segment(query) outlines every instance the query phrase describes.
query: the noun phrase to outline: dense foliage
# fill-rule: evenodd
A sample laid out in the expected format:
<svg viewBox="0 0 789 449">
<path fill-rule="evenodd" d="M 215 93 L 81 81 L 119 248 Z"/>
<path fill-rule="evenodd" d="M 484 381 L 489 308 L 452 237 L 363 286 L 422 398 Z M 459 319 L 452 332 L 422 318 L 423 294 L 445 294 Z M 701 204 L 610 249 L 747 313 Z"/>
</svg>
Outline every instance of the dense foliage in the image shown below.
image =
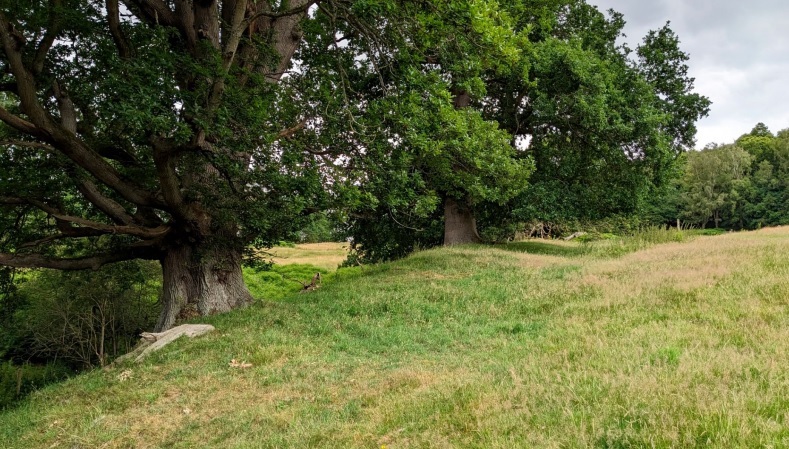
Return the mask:
<svg viewBox="0 0 789 449">
<path fill-rule="evenodd" d="M 625 20 L 618 13 L 605 14 L 582 0 L 445 0 L 432 2 L 381 0 L 204 1 L 164 0 L 5 2 L 0 10 L 0 186 L 0 264 L 15 268 L 96 269 L 107 264 L 138 259 L 158 260 L 162 268 L 162 310 L 156 328 L 165 330 L 179 319 L 231 310 L 253 301 L 241 275 L 242 254 L 283 241 L 327 233 L 326 218 L 335 216 L 365 261 L 400 257 L 420 246 L 478 241 L 477 221 L 502 235 L 529 220 L 594 219 L 633 212 L 672 174 L 677 156 L 693 142 L 696 120 L 706 114 L 710 101 L 695 93 L 677 37 L 667 25 L 648 34 L 634 51 L 617 43 Z M 78 288 L 79 275 L 58 281 Z M 14 283 L 2 282 L 12 299 Z"/>
<path fill-rule="evenodd" d="M 81 370 L 105 365 L 126 352 L 138 342 L 140 332 L 152 328 L 159 312 L 160 283 L 158 266 L 149 262 L 128 261 L 103 268 L 97 271 L 67 272 L 52 270 L 26 271 L 18 276 L 14 292 L 0 298 L 0 408 L 10 404 L 35 389 Z"/>
<path fill-rule="evenodd" d="M 686 226 L 703 227 L 711 226 L 729 229 L 756 229 L 761 227 L 789 224 L 789 128 L 774 134 L 761 122 L 750 132 L 741 136 L 735 142 L 723 145 L 711 144 L 701 151 L 688 153 L 680 165 L 680 173 L 677 182 L 660 197 L 662 205 L 659 215 L 663 221 L 670 223 L 680 219 Z"/>
<path fill-rule="evenodd" d="M 361 127 L 375 127 L 374 140 L 361 142 L 366 157 L 350 161 L 357 174 L 350 176 L 355 194 L 346 228 L 367 260 L 377 260 L 401 256 L 416 248 L 440 244 L 447 221 L 445 202 L 448 197 L 465 203 L 482 226 L 481 235 L 491 240 L 510 237 L 530 222 L 563 222 L 636 214 L 672 177 L 678 155 L 694 145 L 695 121 L 707 114 L 710 100 L 693 92 L 693 79 L 687 76 L 687 55 L 679 49 L 679 40 L 668 25 L 649 33 L 635 51 L 617 43 L 625 20 L 617 13 L 607 16 L 583 1 L 519 1 L 495 6 L 486 2 L 454 2 L 450 9 L 419 17 L 416 25 L 424 37 L 415 45 L 397 46 L 399 52 L 373 64 L 387 67 L 386 75 L 404 66 L 398 62 L 407 57 L 422 63 L 416 72 L 411 64 L 405 78 L 415 93 L 390 85 L 403 77 L 379 78 L 376 71 L 368 69 L 366 77 L 347 67 L 343 73 L 359 83 L 349 90 L 364 93 L 353 105 L 363 105 L 348 115 L 357 118 Z M 450 99 L 457 103 L 459 93 L 466 96 L 468 111 L 448 106 Z M 364 85 L 377 85 L 375 100 L 370 100 Z M 451 27 L 453 19 L 466 27 Z"/>
<path fill-rule="evenodd" d="M 623 16 L 615 13 L 608 18 L 584 2 L 570 2 L 559 7 L 559 12 L 534 24 L 530 37 L 535 42 L 528 77 L 492 80 L 495 101 L 489 109 L 527 148 L 527 153 L 534 157 L 537 169 L 531 179 L 532 186 L 511 205 L 510 216 L 521 221 L 563 221 L 575 219 L 599 219 L 617 214 L 631 214 L 639 209 L 650 195 L 670 178 L 675 160 L 681 152 L 694 146 L 695 121 L 708 114 L 709 100 L 693 92 L 693 79 L 687 76 L 687 55 L 679 49 L 679 40 L 667 25 L 648 34 L 634 52 L 626 46 L 616 43 L 624 24 Z"/>
</svg>

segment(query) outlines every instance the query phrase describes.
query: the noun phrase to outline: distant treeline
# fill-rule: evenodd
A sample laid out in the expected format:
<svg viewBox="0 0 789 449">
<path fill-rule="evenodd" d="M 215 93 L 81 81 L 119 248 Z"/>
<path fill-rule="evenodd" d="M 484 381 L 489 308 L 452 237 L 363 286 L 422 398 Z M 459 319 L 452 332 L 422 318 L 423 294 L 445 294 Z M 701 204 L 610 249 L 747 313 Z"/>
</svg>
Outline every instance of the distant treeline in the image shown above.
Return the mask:
<svg viewBox="0 0 789 449">
<path fill-rule="evenodd" d="M 726 144 L 710 144 L 700 151 L 692 151 L 682 155 L 678 165 L 675 182 L 668 184 L 662 193 L 649 200 L 645 213 L 656 220 L 672 223 L 678 219 L 686 225 L 703 228 L 714 227 L 739 230 L 789 224 L 789 128 L 774 134 L 763 123 L 759 123 L 750 132 L 739 137 L 735 142 Z"/>
</svg>

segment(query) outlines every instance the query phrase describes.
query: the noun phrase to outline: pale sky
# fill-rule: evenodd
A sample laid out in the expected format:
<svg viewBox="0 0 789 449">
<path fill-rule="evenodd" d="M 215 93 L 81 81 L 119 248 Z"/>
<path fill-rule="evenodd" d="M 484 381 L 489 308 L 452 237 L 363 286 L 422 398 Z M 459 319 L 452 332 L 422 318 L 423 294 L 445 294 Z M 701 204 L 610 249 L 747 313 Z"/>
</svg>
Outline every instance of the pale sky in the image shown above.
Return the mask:
<svg viewBox="0 0 789 449">
<path fill-rule="evenodd" d="M 680 39 L 680 48 L 690 55 L 690 76 L 695 77 L 695 91 L 710 98 L 713 103 L 708 117 L 698 122 L 697 149 L 711 142 L 728 143 L 750 130 L 759 122 L 765 123 L 773 133 L 789 127 L 789 1 L 784 0 L 604 0 L 586 0 L 603 11 L 613 9 L 624 14 L 626 41 L 634 50 L 649 29 L 658 29 L 670 20 L 672 28 Z"/>
</svg>

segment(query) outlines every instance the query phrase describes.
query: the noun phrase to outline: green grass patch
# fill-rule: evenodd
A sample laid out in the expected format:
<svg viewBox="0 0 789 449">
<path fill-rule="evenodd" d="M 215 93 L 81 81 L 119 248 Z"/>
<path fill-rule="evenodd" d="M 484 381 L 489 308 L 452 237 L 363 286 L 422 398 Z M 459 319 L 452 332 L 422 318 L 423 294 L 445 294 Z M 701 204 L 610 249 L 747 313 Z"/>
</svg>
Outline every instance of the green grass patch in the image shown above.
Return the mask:
<svg viewBox="0 0 789 449">
<path fill-rule="evenodd" d="M 724 234 L 728 232 L 727 230 L 719 228 L 710 228 L 706 229 L 692 229 L 683 231 L 691 235 L 708 236 L 715 236 Z"/>
<path fill-rule="evenodd" d="M 285 265 L 275 264 L 266 268 L 255 268 L 247 267 L 243 269 L 245 281 L 254 298 L 261 300 L 279 300 L 304 290 L 305 286 L 311 285 L 316 274 L 320 274 L 320 281 L 316 284 L 320 287 L 339 278 L 352 276 L 361 269 L 357 268 L 342 268 L 332 272 L 324 268 L 308 264 L 291 264 Z"/>
<path fill-rule="evenodd" d="M 13 410 L 0 413 L 0 447 L 52 447 L 417 448 L 440 447 L 485 448 L 539 447 L 594 448 L 740 448 L 789 446 L 789 375 L 789 229 L 688 239 L 666 245 L 655 239 L 625 244 L 629 252 L 544 253 L 477 246 L 425 250 L 398 262 L 326 274 L 327 282 L 314 292 L 281 294 L 277 301 L 259 301 L 248 309 L 200 320 L 213 324 L 219 330 L 199 339 L 178 341 L 143 362 L 93 372 L 41 390 Z M 309 277 L 315 267 L 293 266 L 287 270 L 247 273 L 250 278 Z M 252 363 L 250 368 L 232 367 L 232 359 Z"/>
</svg>

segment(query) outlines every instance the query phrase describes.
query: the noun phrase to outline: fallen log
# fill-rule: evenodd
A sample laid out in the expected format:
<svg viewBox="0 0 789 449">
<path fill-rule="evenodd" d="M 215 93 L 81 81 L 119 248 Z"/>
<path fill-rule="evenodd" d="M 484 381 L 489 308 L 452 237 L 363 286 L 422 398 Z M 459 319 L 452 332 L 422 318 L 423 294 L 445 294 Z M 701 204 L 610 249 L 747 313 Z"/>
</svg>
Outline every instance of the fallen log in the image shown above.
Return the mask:
<svg viewBox="0 0 789 449">
<path fill-rule="evenodd" d="M 142 332 L 140 341 L 134 350 L 116 359 L 114 363 L 121 363 L 131 359 L 135 362 L 139 362 L 149 355 L 153 352 L 157 351 L 170 343 L 183 336 L 194 338 L 206 334 L 216 329 L 213 326 L 204 324 L 186 324 L 175 327 L 164 332 L 156 333 Z"/>
</svg>

